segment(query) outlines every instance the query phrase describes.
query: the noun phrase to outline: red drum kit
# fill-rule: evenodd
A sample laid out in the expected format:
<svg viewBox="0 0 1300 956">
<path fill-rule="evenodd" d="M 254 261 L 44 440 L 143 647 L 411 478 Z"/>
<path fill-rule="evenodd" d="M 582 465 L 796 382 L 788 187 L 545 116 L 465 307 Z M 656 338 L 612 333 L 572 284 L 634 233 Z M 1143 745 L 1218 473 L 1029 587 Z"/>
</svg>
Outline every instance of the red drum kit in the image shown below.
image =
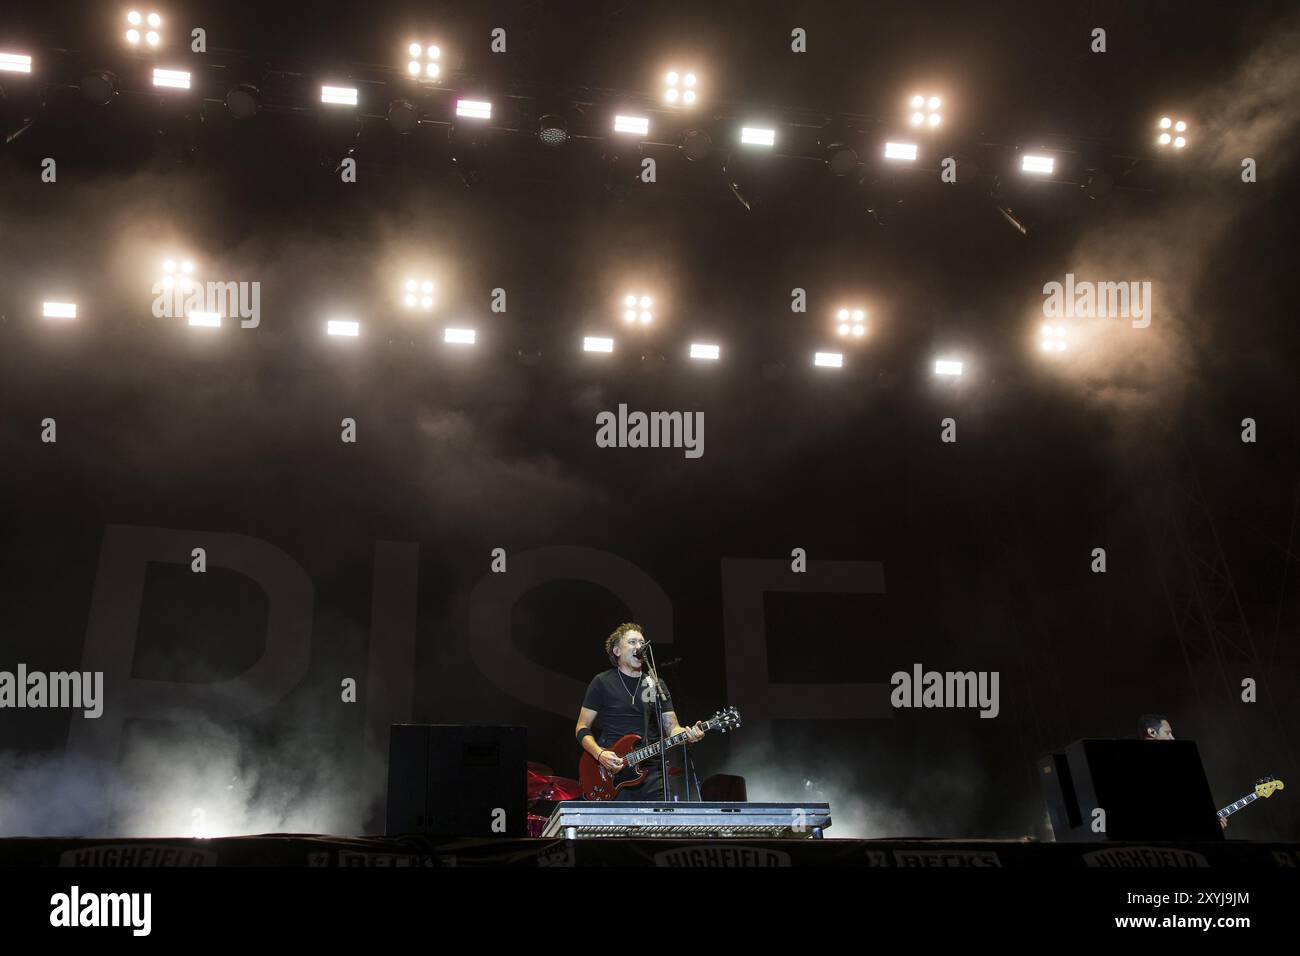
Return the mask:
<svg viewBox="0 0 1300 956">
<path fill-rule="evenodd" d="M 527 799 L 528 805 L 527 832 L 530 837 L 540 837 L 555 804 L 562 801 L 582 799 L 582 790 L 577 780 L 556 776 L 551 767 L 530 761 L 527 766 Z"/>
</svg>

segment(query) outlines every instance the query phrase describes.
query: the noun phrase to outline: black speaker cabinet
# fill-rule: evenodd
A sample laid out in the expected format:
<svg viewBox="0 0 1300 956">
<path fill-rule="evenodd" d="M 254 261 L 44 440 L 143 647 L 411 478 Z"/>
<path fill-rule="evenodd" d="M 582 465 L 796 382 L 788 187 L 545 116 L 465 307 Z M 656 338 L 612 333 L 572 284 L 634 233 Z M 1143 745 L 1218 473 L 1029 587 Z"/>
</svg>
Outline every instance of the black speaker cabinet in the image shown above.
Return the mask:
<svg viewBox="0 0 1300 956">
<path fill-rule="evenodd" d="M 526 823 L 526 766 L 527 732 L 525 727 L 397 724 L 391 725 L 386 816 L 386 834 L 419 833 L 440 836 L 525 836 Z"/>
<path fill-rule="evenodd" d="M 1188 740 L 1159 741 L 1137 740 L 1084 740 L 1071 743 L 1063 753 L 1049 754 L 1038 761 L 1039 776 L 1056 840 L 1060 842 L 1089 841 L 1208 841 L 1224 839 L 1214 803 L 1195 742 Z M 1096 833 L 1092 828 L 1095 808 L 1105 810 L 1105 831 Z"/>
</svg>

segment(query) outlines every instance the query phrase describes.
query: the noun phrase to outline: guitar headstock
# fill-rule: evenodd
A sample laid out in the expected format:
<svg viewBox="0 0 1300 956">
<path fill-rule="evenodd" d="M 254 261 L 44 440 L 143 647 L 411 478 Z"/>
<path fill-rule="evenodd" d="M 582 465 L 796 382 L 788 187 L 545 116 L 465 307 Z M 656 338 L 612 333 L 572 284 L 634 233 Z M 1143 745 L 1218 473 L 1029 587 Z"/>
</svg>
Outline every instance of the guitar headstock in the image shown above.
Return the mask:
<svg viewBox="0 0 1300 956">
<path fill-rule="evenodd" d="M 716 712 L 709 722 L 710 726 L 725 732 L 739 728 L 741 724 L 741 715 L 737 708 L 730 706 Z"/>
<path fill-rule="evenodd" d="M 1270 797 L 1275 791 L 1285 789 L 1284 784 L 1281 780 L 1270 777 L 1266 777 L 1259 780 L 1255 787 L 1255 793 L 1257 797 L 1264 798 Z"/>
</svg>

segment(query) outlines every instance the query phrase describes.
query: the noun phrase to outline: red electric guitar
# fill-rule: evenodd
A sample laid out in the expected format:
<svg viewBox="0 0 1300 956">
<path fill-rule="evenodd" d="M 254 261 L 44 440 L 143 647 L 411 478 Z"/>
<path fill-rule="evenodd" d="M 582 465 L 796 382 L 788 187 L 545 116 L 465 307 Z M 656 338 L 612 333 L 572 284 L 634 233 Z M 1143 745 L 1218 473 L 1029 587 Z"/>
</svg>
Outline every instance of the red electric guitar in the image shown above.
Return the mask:
<svg viewBox="0 0 1300 956">
<path fill-rule="evenodd" d="M 579 781 L 586 800 L 613 800 L 621 790 L 639 788 L 643 783 L 648 770 L 637 766 L 658 757 L 661 751 L 686 743 L 689 734 L 683 732 L 643 747 L 636 746 L 643 740 L 639 734 L 629 734 L 621 738 L 608 749 L 624 759 L 625 767 L 615 775 L 606 771 L 590 753 L 584 753 L 580 761 Z M 726 733 L 741 726 L 740 714 L 734 706 L 719 711 L 702 725 L 705 732 L 716 729 Z"/>
</svg>

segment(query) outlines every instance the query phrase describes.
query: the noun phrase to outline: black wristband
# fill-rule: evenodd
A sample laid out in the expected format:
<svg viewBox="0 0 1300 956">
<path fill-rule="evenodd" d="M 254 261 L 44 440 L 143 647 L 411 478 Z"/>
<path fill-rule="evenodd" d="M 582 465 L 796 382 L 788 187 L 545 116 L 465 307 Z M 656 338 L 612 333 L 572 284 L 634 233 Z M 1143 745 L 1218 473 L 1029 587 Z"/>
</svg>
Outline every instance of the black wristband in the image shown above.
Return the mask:
<svg viewBox="0 0 1300 956">
<path fill-rule="evenodd" d="M 594 735 L 591 729 L 587 727 L 582 727 L 576 734 L 576 740 L 581 748 L 584 736 L 594 736 Z"/>
</svg>

